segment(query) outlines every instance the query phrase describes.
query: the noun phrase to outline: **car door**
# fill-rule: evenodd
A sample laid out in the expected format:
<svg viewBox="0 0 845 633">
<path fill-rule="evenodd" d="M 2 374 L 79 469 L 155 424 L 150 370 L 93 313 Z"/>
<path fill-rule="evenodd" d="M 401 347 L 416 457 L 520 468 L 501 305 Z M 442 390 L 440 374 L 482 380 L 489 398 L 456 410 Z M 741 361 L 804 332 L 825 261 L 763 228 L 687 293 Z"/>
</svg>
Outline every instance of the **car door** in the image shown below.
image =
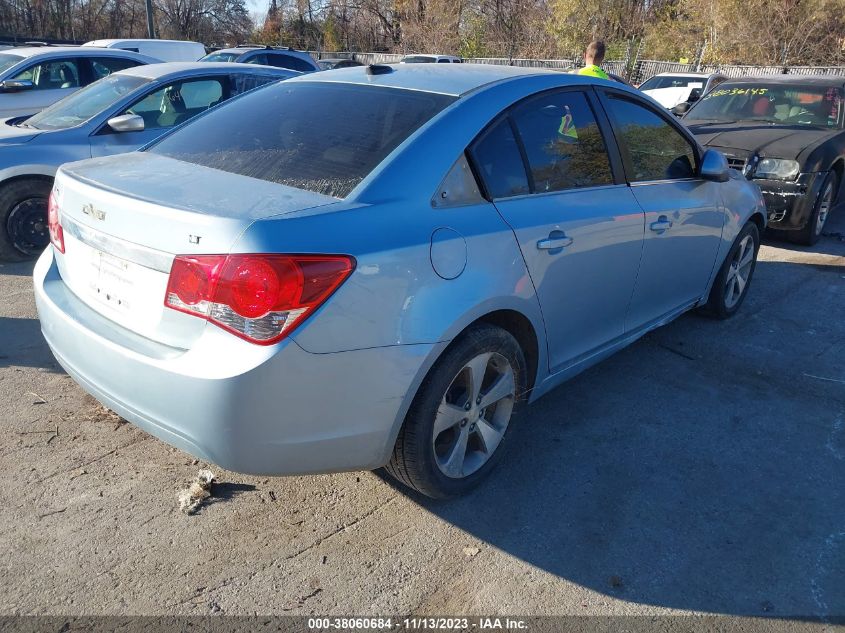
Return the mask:
<svg viewBox="0 0 845 633">
<path fill-rule="evenodd" d="M 490 199 L 513 230 L 538 296 L 546 326 L 550 369 L 554 373 L 624 335 L 624 321 L 639 266 L 643 236 L 643 213 L 622 177 L 621 162 L 612 139 L 605 136 L 606 122 L 602 115 L 597 116 L 597 103 L 592 91 L 566 89 L 547 92 L 518 104 L 495 122 L 475 142 L 470 153 Z"/>
<path fill-rule="evenodd" d="M 668 115 L 630 94 L 601 88 L 602 102 L 610 118 L 623 159 L 627 178 L 634 196 L 645 213 L 645 232 L 642 260 L 626 323 L 626 330 L 634 330 L 668 317 L 692 304 L 704 294 L 714 266 L 724 224 L 724 210 L 718 184 L 699 177 L 700 150 L 690 135 Z"/>
<path fill-rule="evenodd" d="M 10 117 L 36 113 L 79 89 L 82 79 L 81 65 L 77 58 L 55 58 L 34 63 L 9 79 L 17 81 L 30 81 L 34 85 L 30 89 L 9 93 L 4 93 L 0 99 L 0 117 Z"/>
<path fill-rule="evenodd" d="M 133 151 L 156 139 L 169 129 L 184 122 L 219 103 L 229 97 L 229 81 L 227 76 L 211 76 L 171 81 L 152 89 L 128 107 L 124 107 L 113 113 L 112 117 L 127 114 L 135 114 L 144 118 L 144 127 L 143 131 L 127 132 L 119 132 L 112 130 L 105 122 L 90 138 L 92 157 L 109 155 Z"/>
</svg>

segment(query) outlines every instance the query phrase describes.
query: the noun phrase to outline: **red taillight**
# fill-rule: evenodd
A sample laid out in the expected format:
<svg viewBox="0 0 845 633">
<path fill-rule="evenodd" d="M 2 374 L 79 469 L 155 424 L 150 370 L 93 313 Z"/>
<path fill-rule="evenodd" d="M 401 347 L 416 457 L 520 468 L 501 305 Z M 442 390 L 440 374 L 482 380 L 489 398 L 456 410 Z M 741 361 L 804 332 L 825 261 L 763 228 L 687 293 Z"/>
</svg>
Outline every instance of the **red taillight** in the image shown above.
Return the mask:
<svg viewBox="0 0 845 633">
<path fill-rule="evenodd" d="M 48 228 L 50 236 L 50 240 L 54 247 L 61 253 L 65 253 L 65 248 L 63 236 L 63 230 L 59 220 L 59 209 L 54 192 L 51 192 L 48 201 Z"/>
<path fill-rule="evenodd" d="M 355 268 L 355 260 L 349 256 L 279 255 L 251 254 L 241 255 L 177 256 L 172 265 L 165 298 L 167 307 L 201 317 L 252 342 L 266 345 L 278 342 L 322 304 L 348 277 Z"/>
</svg>

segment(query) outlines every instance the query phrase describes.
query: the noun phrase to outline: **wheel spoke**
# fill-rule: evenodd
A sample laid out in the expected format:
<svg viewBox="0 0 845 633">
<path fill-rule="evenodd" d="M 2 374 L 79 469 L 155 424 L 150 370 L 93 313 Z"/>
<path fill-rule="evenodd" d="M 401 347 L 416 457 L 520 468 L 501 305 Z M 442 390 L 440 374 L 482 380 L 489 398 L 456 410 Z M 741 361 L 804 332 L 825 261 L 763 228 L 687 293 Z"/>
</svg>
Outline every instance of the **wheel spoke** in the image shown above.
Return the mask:
<svg viewBox="0 0 845 633">
<path fill-rule="evenodd" d="M 459 424 L 461 420 L 465 418 L 466 412 L 463 408 L 444 402 L 443 401 L 437 411 L 434 424 L 433 433 L 435 439 L 443 432 Z"/>
<path fill-rule="evenodd" d="M 484 419 L 482 418 L 476 422 L 476 428 L 484 446 L 484 452 L 489 456 L 495 451 L 504 434 Z"/>
<path fill-rule="evenodd" d="M 469 435 L 468 426 L 461 428 L 459 435 L 450 453 L 448 458 L 442 466 L 443 472 L 449 476 L 454 477 L 461 477 L 464 463 L 466 457 L 467 445 Z"/>
<path fill-rule="evenodd" d="M 470 401 L 474 404 L 480 393 L 489 362 L 492 355 L 491 353 L 486 353 L 478 356 L 471 360 L 466 366 L 469 370 L 470 375 L 467 393 Z"/>
<path fill-rule="evenodd" d="M 486 408 L 505 398 L 515 396 L 515 384 L 513 372 L 509 366 L 504 374 L 499 376 L 493 384 L 481 397 L 481 401 L 479 405 L 482 408 Z"/>
<path fill-rule="evenodd" d="M 736 285 L 738 290 L 737 295 L 741 295 L 743 292 L 746 285 L 746 279 L 742 275 L 738 273 L 735 278 Z"/>
<path fill-rule="evenodd" d="M 752 248 L 748 248 L 744 256 L 740 260 L 738 264 L 738 268 L 742 269 L 748 266 L 753 260 L 754 253 Z"/>
<path fill-rule="evenodd" d="M 726 301 L 729 305 L 733 305 L 735 291 L 737 282 L 736 281 L 736 275 L 730 279 L 728 284 L 726 296 Z"/>
</svg>

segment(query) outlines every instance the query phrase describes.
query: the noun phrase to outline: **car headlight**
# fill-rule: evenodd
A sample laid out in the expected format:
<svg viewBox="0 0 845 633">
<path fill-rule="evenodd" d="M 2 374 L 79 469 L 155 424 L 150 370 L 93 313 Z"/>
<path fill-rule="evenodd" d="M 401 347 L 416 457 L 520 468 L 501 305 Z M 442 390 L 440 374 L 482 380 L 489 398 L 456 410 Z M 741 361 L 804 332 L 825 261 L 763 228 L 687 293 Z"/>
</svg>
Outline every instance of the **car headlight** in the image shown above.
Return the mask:
<svg viewBox="0 0 845 633">
<path fill-rule="evenodd" d="M 767 179 L 788 181 L 793 180 L 798 176 L 800 169 L 798 162 L 790 159 L 762 158 L 758 163 L 752 177 L 756 179 Z"/>
</svg>

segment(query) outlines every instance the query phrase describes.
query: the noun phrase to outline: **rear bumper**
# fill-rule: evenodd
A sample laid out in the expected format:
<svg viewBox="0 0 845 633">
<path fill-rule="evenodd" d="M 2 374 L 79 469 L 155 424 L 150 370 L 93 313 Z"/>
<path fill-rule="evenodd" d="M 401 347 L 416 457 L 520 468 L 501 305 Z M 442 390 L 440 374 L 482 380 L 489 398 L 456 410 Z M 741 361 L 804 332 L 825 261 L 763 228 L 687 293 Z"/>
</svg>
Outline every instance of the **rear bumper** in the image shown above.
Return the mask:
<svg viewBox="0 0 845 633">
<path fill-rule="evenodd" d="M 408 392 L 413 389 L 433 345 L 409 345 L 327 354 L 309 354 L 289 339 L 269 348 L 249 344 L 209 324 L 190 351 L 173 349 L 134 335 L 89 308 L 69 291 L 60 276 L 50 247 L 38 260 L 34 274 L 35 297 L 43 334 L 58 361 L 87 392 L 132 423 L 169 444 L 229 470 L 251 474 L 278 475 L 373 469 L 387 462 Z"/>
<path fill-rule="evenodd" d="M 766 203 L 770 228 L 787 231 L 798 231 L 805 227 L 811 216 L 822 183 L 828 172 L 801 173 L 795 182 L 790 182 L 763 180 L 753 181 L 760 186 Z"/>
</svg>

